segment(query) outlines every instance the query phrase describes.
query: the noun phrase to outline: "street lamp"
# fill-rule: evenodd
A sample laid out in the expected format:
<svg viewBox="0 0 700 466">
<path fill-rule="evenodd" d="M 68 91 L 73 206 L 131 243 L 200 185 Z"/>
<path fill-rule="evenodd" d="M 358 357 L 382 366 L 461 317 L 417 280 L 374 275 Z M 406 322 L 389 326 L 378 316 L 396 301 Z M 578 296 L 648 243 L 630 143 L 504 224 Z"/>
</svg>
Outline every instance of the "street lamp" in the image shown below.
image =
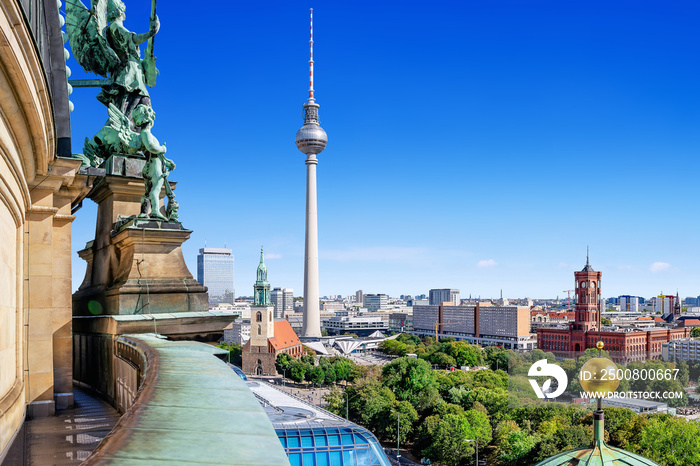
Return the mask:
<svg viewBox="0 0 700 466">
<path fill-rule="evenodd" d="M 478 438 L 474 438 L 476 439 L 467 439 L 468 442 L 475 442 L 476 464 L 475 462 L 476 466 L 478 466 L 479 463 L 478 458 Z"/>
<path fill-rule="evenodd" d="M 400 465 L 400 456 L 401 458 L 400 451 L 400 447 L 399 443 L 400 437 L 400 413 L 397 411 L 392 410 L 391 412 L 397 414 L 397 453 L 396 455 L 397 461 Z"/>
</svg>

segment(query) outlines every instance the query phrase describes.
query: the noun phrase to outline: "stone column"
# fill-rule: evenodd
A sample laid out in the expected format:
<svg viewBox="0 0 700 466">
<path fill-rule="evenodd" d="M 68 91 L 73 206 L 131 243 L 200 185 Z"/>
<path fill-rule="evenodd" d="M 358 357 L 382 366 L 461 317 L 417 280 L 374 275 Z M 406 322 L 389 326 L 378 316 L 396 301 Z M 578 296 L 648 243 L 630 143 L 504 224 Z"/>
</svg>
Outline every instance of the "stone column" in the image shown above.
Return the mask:
<svg viewBox="0 0 700 466">
<path fill-rule="evenodd" d="M 57 210 L 53 218 L 52 245 L 53 250 L 52 281 L 52 298 L 53 308 L 52 319 L 53 341 L 54 396 L 57 409 L 64 409 L 73 405 L 72 374 L 72 333 L 71 240 L 71 224 L 75 217 L 71 213 L 71 204 L 74 197 L 62 190 L 54 196 L 54 206 Z"/>
<path fill-rule="evenodd" d="M 318 240 L 317 209 L 316 167 L 318 162 L 315 154 L 309 154 L 306 160 L 307 170 L 306 215 L 304 290 L 303 337 L 321 337 L 319 303 Z"/>
<path fill-rule="evenodd" d="M 28 374 L 27 381 L 29 408 L 28 413 L 30 417 L 41 417 L 53 415 L 55 411 L 54 389 L 53 328 L 53 300 L 54 296 L 53 283 L 53 217 L 57 210 L 53 205 L 53 191 L 50 187 L 43 189 L 39 185 L 31 191 L 31 207 L 26 225 L 25 260 L 25 299 L 28 342 L 25 365 Z"/>
</svg>

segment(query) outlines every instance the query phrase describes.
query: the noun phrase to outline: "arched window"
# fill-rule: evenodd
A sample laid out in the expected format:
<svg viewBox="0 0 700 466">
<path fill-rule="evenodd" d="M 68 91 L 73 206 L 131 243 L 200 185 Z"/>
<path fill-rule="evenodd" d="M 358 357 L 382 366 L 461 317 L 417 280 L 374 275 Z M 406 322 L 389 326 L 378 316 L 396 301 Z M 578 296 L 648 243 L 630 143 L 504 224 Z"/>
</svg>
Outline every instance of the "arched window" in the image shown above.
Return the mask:
<svg viewBox="0 0 700 466">
<path fill-rule="evenodd" d="M 271 311 L 269 314 L 269 321 L 272 322 L 272 319 L 273 315 Z"/>
<path fill-rule="evenodd" d="M 259 336 L 260 334 L 261 336 L 261 327 L 259 324 L 257 332 Z"/>
<path fill-rule="evenodd" d="M 259 310 L 256 314 L 256 322 L 262 322 L 262 314 Z"/>
</svg>

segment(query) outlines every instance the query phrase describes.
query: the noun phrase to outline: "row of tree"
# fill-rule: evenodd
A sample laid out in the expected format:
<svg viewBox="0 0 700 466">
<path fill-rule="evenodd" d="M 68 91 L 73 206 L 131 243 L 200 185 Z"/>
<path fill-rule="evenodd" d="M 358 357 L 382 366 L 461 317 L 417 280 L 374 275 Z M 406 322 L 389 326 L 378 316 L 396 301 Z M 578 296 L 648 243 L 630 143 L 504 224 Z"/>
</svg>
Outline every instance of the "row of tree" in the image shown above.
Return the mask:
<svg viewBox="0 0 700 466">
<path fill-rule="evenodd" d="M 298 383 L 306 381 L 318 386 L 338 383 L 342 381 L 353 381 L 361 375 L 361 371 L 357 365 L 349 359 L 341 357 L 320 357 L 318 365 L 315 364 L 315 357 L 308 354 L 302 355 L 300 359 L 295 359 L 287 353 L 281 353 L 277 356 L 276 363 L 276 368 L 278 373 L 288 377 Z"/>
</svg>

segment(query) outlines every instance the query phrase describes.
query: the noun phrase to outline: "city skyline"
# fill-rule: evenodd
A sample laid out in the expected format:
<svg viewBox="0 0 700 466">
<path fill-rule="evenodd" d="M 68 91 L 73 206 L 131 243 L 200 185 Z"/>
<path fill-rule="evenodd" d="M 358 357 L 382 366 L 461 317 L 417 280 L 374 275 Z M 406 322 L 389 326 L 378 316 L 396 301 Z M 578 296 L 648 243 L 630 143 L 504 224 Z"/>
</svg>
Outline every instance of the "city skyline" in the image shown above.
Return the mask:
<svg viewBox="0 0 700 466">
<path fill-rule="evenodd" d="M 319 260 L 320 295 L 354 293 L 423 294 L 432 288 L 459 288 L 463 296 L 504 297 L 561 298 L 572 285 L 571 272 L 585 266 L 585 246 L 591 247 L 591 266 L 603 272 L 603 296 L 700 295 L 696 245 L 700 224 L 693 214 L 697 199 L 689 174 L 697 171 L 700 66 L 692 58 L 700 47 L 695 29 L 700 9 L 689 1 L 672 5 L 656 3 L 548 2 L 441 3 L 429 8 L 417 2 L 341 5 L 329 2 L 220 5 L 219 14 L 188 8 L 184 2 L 173 2 L 158 10 L 163 25 L 155 45 L 161 75 L 153 93 L 157 119 L 153 130 L 178 165 L 169 178 L 177 182 L 182 225 L 195 231 L 182 249 L 191 272 L 196 273 L 196 254 L 207 236 L 210 246 L 223 247 L 225 237 L 236 258 L 237 290 L 252 290 L 260 245 L 264 243 L 273 286 L 303 290 L 305 166 L 293 142 L 308 81 L 308 6 L 315 8 L 315 92 L 323 107 L 321 122 L 332 138 L 319 163 Z M 77 110 L 72 115 L 73 152 L 82 152 L 82 139 L 95 133 L 101 123 L 90 116 L 101 114 L 94 89 L 76 89 L 71 96 Z M 73 225 L 73 252 L 94 236 L 95 206 L 87 201 Z M 139 33 L 148 29 L 149 5 L 128 4 L 126 25 Z M 186 87 L 194 72 L 207 78 L 214 92 Z M 84 263 L 73 254 L 73 290 L 83 281 Z M 192 42 L 178 39 L 184 30 L 206 31 L 206 37 Z M 72 78 L 88 77 L 71 57 Z M 186 132 L 182 130 L 183 115 L 190 115 Z M 180 92 L 186 99 L 166 98 Z"/>
</svg>

